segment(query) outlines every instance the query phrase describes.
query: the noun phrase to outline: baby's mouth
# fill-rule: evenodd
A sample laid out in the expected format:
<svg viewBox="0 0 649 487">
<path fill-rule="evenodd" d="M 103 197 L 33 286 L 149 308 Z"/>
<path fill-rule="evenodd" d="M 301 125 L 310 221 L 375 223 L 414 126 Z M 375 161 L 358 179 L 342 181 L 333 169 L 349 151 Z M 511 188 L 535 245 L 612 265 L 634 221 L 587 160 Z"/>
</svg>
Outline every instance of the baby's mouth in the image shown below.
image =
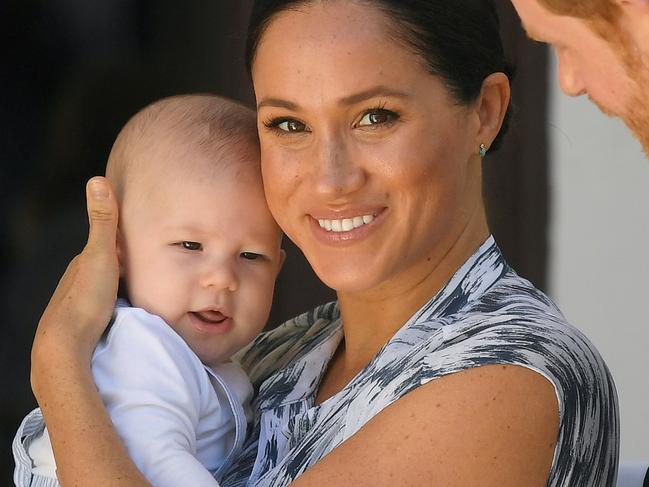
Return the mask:
<svg viewBox="0 0 649 487">
<path fill-rule="evenodd" d="M 222 312 L 213 310 L 206 310 L 202 311 L 190 312 L 190 314 L 194 316 L 201 321 L 208 324 L 219 324 L 226 320 L 229 317 L 225 315 Z"/>
</svg>

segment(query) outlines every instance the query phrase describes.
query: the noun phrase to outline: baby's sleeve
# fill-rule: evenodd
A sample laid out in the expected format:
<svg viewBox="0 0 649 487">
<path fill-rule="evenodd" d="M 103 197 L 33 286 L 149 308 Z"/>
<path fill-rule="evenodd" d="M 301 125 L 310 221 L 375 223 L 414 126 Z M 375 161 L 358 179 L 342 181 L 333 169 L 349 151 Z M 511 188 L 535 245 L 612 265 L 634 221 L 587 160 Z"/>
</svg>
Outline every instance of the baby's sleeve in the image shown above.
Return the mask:
<svg viewBox="0 0 649 487">
<path fill-rule="evenodd" d="M 16 487 L 60 487 L 56 475 L 56 465 L 41 410 L 37 408 L 29 413 L 23 420 L 13 440 L 12 449 L 15 465 L 13 479 Z"/>
<path fill-rule="evenodd" d="M 176 334 L 159 318 L 136 308 L 119 314 L 105 340 L 101 342 L 93 357 L 92 365 L 93 375 L 99 391 L 113 422 L 131 457 L 147 479 L 157 487 L 185 485 L 198 486 L 219 486 L 211 472 L 196 457 L 196 430 L 201 414 L 201 406 L 206 386 L 209 382 L 199 360 Z"/>
</svg>

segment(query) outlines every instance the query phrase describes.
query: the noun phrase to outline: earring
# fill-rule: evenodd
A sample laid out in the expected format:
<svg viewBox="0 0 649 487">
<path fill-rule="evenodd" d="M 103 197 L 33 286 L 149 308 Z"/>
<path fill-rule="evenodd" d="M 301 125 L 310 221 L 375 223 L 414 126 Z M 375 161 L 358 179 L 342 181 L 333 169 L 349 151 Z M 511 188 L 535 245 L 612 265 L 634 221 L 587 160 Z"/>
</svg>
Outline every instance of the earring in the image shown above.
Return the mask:
<svg viewBox="0 0 649 487">
<path fill-rule="evenodd" d="M 486 144 L 480 144 L 479 150 L 479 154 L 480 158 L 484 158 L 486 156 L 488 148 L 484 145 Z"/>
</svg>

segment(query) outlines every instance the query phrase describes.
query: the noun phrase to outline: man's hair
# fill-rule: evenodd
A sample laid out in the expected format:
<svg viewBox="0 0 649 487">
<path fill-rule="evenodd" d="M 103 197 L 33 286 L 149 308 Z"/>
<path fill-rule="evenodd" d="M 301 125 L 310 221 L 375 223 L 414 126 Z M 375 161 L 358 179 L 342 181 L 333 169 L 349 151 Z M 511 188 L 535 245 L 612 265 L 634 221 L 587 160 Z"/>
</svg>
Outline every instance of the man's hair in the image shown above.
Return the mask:
<svg viewBox="0 0 649 487">
<path fill-rule="evenodd" d="M 106 174 L 113 185 L 118 198 L 122 200 L 129 173 L 139 166 L 153 164 L 159 164 L 156 170 L 165 171 L 164 160 L 169 158 L 160 157 L 160 151 L 172 146 L 176 147 L 181 151 L 205 154 L 209 156 L 210 169 L 222 171 L 224 163 L 240 160 L 244 163 L 259 163 L 258 157 L 249 160 L 250 148 L 258 148 L 258 140 L 255 111 L 229 99 L 207 94 L 192 94 L 175 96 L 159 100 L 149 105 L 134 115 L 121 130 L 115 141 L 108 159 Z M 188 171 L 199 170 L 204 171 L 205 167 L 197 168 L 184 165 L 183 169 Z"/>
<path fill-rule="evenodd" d="M 551 13 L 581 19 L 589 25 L 593 32 L 611 44 L 622 58 L 623 62 L 629 67 L 633 66 L 636 61 L 628 33 L 621 27 L 620 22 L 622 15 L 622 7 L 614 0 L 538 0 L 539 4 Z"/>
</svg>

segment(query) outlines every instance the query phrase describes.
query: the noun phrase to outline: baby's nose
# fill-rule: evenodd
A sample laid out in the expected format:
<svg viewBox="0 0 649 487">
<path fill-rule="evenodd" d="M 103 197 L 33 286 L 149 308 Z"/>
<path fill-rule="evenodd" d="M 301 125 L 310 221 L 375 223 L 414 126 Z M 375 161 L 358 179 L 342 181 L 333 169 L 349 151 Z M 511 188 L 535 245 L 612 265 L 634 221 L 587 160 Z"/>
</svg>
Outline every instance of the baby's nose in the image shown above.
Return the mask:
<svg viewBox="0 0 649 487">
<path fill-rule="evenodd" d="M 221 291 L 219 290 L 235 291 L 238 287 L 238 278 L 234 264 L 227 262 L 220 262 L 217 264 L 213 264 L 207 267 L 204 272 L 201 279 L 201 286 L 205 288 Z"/>
</svg>

